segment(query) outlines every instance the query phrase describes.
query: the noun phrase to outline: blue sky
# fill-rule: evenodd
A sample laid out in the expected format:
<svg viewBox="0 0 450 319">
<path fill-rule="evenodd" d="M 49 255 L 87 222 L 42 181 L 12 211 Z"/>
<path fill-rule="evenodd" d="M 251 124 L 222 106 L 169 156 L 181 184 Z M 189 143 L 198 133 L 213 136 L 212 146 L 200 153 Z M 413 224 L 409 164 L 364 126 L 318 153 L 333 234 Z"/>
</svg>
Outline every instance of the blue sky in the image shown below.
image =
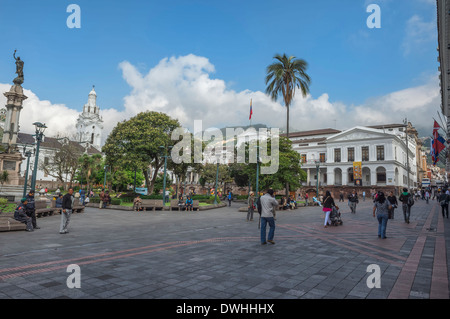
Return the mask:
<svg viewBox="0 0 450 319">
<path fill-rule="evenodd" d="M 110 1 L 52 0 L 34 1 L 0 0 L 0 26 L 3 36 L 0 46 L 0 83 L 11 85 L 15 70 L 12 54 L 15 48 L 25 63 L 25 88 L 31 90 L 41 100 L 48 100 L 52 104 L 61 104 L 72 110 L 81 111 L 93 83 L 97 86 L 98 103 L 102 109 L 114 109 L 122 113 L 127 111 L 125 98 L 136 93 L 120 64 L 125 61 L 144 77 L 163 59 L 190 55 L 206 58 L 213 68 L 198 74 L 223 81 L 228 92 L 265 92 L 265 67 L 270 64 L 275 53 L 284 53 L 305 59 L 309 64 L 308 74 L 312 77 L 311 100 L 316 101 L 326 93 L 328 103 L 345 106 L 346 113 L 359 105 L 369 105 L 373 101 L 399 91 L 427 85 L 437 76 L 436 8 L 434 0 L 384 0 L 380 1 L 334 0 L 252 1 L 216 0 L 202 1 Z M 73 2 L 81 7 L 81 29 L 69 29 L 66 24 L 67 6 Z M 381 7 L 381 29 L 369 29 L 365 23 L 369 13 L 365 10 L 371 2 Z M 439 103 L 431 113 L 437 113 Z M 264 122 L 265 118 L 261 116 L 258 122 Z M 400 122 L 396 117 L 391 122 Z"/>
</svg>

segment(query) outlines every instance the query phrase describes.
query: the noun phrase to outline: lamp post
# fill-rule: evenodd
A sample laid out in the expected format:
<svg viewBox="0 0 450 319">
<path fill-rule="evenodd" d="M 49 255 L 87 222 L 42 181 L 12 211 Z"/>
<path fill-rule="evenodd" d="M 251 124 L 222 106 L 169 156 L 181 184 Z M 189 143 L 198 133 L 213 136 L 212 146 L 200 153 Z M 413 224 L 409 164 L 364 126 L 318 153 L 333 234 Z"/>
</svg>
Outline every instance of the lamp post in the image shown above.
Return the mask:
<svg viewBox="0 0 450 319">
<path fill-rule="evenodd" d="M 36 134 L 34 135 L 36 139 L 36 149 L 34 167 L 33 171 L 31 184 L 30 189 L 33 190 L 35 189 L 36 180 L 37 176 L 37 171 L 39 154 L 40 142 L 42 141 L 44 134 L 43 134 L 46 128 L 47 128 L 46 125 L 39 122 L 36 122 L 32 124 L 35 125 L 35 132 Z"/>
<path fill-rule="evenodd" d="M 106 188 L 106 169 L 108 166 L 109 165 L 104 165 L 104 180 L 103 187 Z"/>
<path fill-rule="evenodd" d="M 408 137 L 407 131 L 408 127 L 408 123 L 407 118 L 404 119 L 405 131 L 405 137 L 406 149 L 407 173 L 407 186 L 409 191 L 410 183 L 410 175 L 409 158 L 409 154 Z"/>
<path fill-rule="evenodd" d="M 215 191 L 215 196 L 214 205 L 217 205 L 217 191 L 218 183 L 219 167 L 220 162 L 219 160 L 219 156 L 216 156 L 217 165 L 216 174 Z"/>
<path fill-rule="evenodd" d="M 167 154 L 165 146 L 160 146 L 161 151 L 165 154 L 161 156 L 164 157 L 164 164 L 163 183 L 163 204 L 165 207 L 166 201 L 166 178 L 167 162 L 167 158 L 171 156 Z M 168 146 L 169 151 L 172 147 L 173 146 Z"/>
<path fill-rule="evenodd" d="M 320 161 L 316 160 L 315 161 L 316 169 L 317 173 L 316 184 L 316 192 L 317 200 L 319 200 L 319 184 L 320 170 L 319 172 L 320 166 Z"/>
<path fill-rule="evenodd" d="M 260 146 L 255 146 L 257 150 L 257 161 L 256 178 L 256 185 L 255 189 L 256 195 L 256 201 L 259 197 L 259 165 L 261 161 L 260 162 L 259 151 Z"/>
<path fill-rule="evenodd" d="M 28 180 L 29 166 L 30 158 L 32 154 L 30 150 L 26 150 L 26 146 L 28 145 L 24 145 L 23 148 L 23 153 L 26 158 L 27 156 L 27 162 L 26 166 L 25 179 L 24 184 L 23 197 L 27 196 L 26 195 L 27 184 Z"/>
</svg>

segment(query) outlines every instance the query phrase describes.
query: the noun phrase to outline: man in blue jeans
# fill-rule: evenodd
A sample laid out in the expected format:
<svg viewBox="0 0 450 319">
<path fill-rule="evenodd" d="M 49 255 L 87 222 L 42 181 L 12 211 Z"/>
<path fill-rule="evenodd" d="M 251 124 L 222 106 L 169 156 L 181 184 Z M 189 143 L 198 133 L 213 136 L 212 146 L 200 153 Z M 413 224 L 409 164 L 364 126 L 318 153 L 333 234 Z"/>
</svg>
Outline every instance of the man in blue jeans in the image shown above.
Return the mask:
<svg viewBox="0 0 450 319">
<path fill-rule="evenodd" d="M 265 195 L 261 196 L 260 200 L 261 206 L 261 244 L 264 245 L 268 242 L 272 244 L 276 244 L 273 240 L 274 236 L 275 226 L 274 214 L 275 210 L 278 206 L 278 201 L 274 197 L 274 192 L 272 189 L 268 189 Z M 270 229 L 269 228 L 268 238 L 266 242 L 266 226 L 268 222 Z"/>
</svg>

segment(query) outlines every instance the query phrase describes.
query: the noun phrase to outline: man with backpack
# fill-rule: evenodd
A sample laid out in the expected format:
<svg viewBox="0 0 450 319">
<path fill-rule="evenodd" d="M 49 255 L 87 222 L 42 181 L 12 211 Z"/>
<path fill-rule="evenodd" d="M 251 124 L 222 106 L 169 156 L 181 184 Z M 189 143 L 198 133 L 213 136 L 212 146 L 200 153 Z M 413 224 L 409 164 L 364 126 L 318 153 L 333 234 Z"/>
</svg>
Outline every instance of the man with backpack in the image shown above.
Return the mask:
<svg viewBox="0 0 450 319">
<path fill-rule="evenodd" d="M 403 192 L 400 196 L 399 199 L 402 203 L 403 212 L 404 216 L 405 222 L 409 224 L 410 222 L 410 218 L 411 208 L 414 204 L 414 197 L 409 193 L 407 188 L 403 188 Z"/>
<path fill-rule="evenodd" d="M 440 195 L 438 199 L 440 203 L 442 210 L 442 215 L 444 219 L 446 216 L 448 220 L 449 211 L 448 206 L 449 206 L 450 196 L 447 192 L 443 190 Z"/>
</svg>

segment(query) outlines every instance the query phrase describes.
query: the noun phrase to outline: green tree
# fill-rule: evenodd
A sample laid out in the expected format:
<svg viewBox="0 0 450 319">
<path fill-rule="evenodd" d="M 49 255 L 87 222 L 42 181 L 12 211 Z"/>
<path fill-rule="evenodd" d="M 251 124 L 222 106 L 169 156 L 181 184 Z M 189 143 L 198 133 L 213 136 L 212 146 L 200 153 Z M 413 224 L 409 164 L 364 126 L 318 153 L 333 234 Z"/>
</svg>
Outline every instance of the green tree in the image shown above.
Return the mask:
<svg viewBox="0 0 450 319">
<path fill-rule="evenodd" d="M 272 100 L 276 101 L 281 92 L 287 110 L 286 125 L 286 135 L 289 139 L 289 108 L 295 95 L 296 88 L 300 88 L 300 89 L 304 98 L 309 92 L 309 87 L 311 80 L 309 76 L 306 72 L 308 65 L 306 61 L 302 59 L 297 59 L 293 56 L 288 57 L 285 53 L 283 56 L 275 54 L 274 59 L 278 60 L 267 67 L 266 84 L 266 94 L 271 96 Z M 289 193 L 289 184 L 286 184 L 286 197 Z"/>
<path fill-rule="evenodd" d="M 303 97 L 306 97 L 309 92 L 309 87 L 311 80 L 309 76 L 306 72 L 308 65 L 306 61 L 302 59 L 297 59 L 293 56 L 287 57 L 286 54 L 281 55 L 277 54 L 273 58 L 278 60 L 267 67 L 266 84 L 266 92 L 275 102 L 278 98 L 279 94 L 281 94 L 287 109 L 286 128 L 286 135 L 289 139 L 289 108 L 294 98 L 296 89 L 300 87 Z"/>
<path fill-rule="evenodd" d="M 96 176 L 99 170 L 103 169 L 104 163 L 103 159 L 101 154 L 94 154 L 92 155 L 84 154 L 78 158 L 79 163 L 78 180 L 82 182 L 87 184 L 87 189 L 90 189 L 90 185 L 93 180 L 95 180 L 95 176 Z"/>
<path fill-rule="evenodd" d="M 146 112 L 142 112 L 129 120 L 118 123 L 108 137 L 102 150 L 106 155 L 106 162 L 113 167 L 125 167 L 134 171 L 135 167 L 143 173 L 149 193 L 153 193 L 154 185 L 158 172 L 164 163 L 161 152 L 160 146 L 169 147 L 175 143 L 171 139 L 171 135 L 174 130 L 180 126 L 178 120 L 172 119 L 165 113 L 150 111 Z M 153 169 L 154 173 L 152 179 L 148 174 L 148 169 L 150 165 Z"/>
</svg>

